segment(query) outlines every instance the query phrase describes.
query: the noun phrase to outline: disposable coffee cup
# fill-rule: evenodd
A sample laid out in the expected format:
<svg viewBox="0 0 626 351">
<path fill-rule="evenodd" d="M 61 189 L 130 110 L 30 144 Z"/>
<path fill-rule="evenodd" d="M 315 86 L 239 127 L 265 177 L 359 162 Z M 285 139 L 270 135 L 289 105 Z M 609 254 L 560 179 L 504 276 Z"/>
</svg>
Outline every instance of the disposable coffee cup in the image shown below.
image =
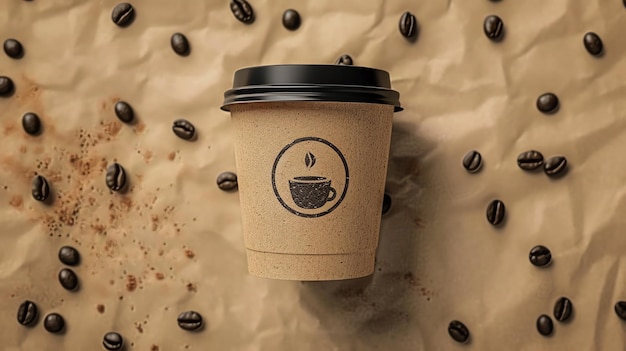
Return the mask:
<svg viewBox="0 0 626 351">
<path fill-rule="evenodd" d="M 242 225 L 250 275 L 268 278 L 305 281 L 350 279 L 371 275 L 374 271 L 375 259 L 378 243 L 393 117 L 394 111 L 401 111 L 398 92 L 391 89 L 389 73 L 376 69 L 343 65 L 276 65 L 247 68 L 235 71 L 233 89 L 227 91 L 222 109 L 231 113 L 242 218 Z"/>
</svg>

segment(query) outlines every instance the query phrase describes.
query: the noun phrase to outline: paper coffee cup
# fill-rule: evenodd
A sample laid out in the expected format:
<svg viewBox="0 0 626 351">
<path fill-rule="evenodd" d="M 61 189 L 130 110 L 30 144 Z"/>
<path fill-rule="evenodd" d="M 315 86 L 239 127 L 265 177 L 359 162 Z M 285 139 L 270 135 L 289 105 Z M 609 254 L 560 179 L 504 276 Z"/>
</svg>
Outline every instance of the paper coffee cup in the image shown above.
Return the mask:
<svg viewBox="0 0 626 351">
<path fill-rule="evenodd" d="M 280 65 L 248 68 L 235 72 L 234 88 L 226 92 L 223 110 L 230 111 L 232 118 L 244 239 L 247 250 L 248 269 L 252 275 L 276 279 L 303 280 L 335 280 L 362 277 L 373 273 L 378 242 L 393 116 L 394 111 L 400 111 L 399 94 L 391 89 L 389 76 L 386 72 L 369 68 L 340 65 Z"/>
</svg>

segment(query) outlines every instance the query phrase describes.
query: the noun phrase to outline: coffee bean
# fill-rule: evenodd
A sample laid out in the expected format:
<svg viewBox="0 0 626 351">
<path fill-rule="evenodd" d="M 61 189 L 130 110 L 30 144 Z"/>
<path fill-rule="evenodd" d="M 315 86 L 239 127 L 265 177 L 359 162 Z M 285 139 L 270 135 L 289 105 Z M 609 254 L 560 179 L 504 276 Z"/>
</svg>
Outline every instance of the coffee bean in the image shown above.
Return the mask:
<svg viewBox="0 0 626 351">
<path fill-rule="evenodd" d="M 619 318 L 626 321 L 626 301 L 619 301 L 615 304 L 614 308 L 615 312 Z"/>
<path fill-rule="evenodd" d="M 531 171 L 540 168 L 543 164 L 544 158 L 542 154 L 538 151 L 534 150 L 529 150 L 519 154 L 517 161 L 518 166 L 523 170 Z"/>
<path fill-rule="evenodd" d="M 135 12 L 133 6 L 129 3 L 120 3 L 113 8 L 111 17 L 113 22 L 120 27 L 126 27 L 130 25 L 133 21 L 135 16 Z"/>
<path fill-rule="evenodd" d="M 107 169 L 105 178 L 106 184 L 109 189 L 113 191 L 119 191 L 123 189 L 126 185 L 126 175 L 125 171 L 123 167 L 117 163 L 113 163 L 107 167 Z"/>
<path fill-rule="evenodd" d="M 60 314 L 56 313 L 51 313 L 47 315 L 46 315 L 44 319 L 44 323 L 43 323 L 45 330 L 51 333 L 58 333 L 60 332 L 64 329 L 65 323 L 64 319 Z"/>
<path fill-rule="evenodd" d="M 589 53 L 594 56 L 600 56 L 603 51 L 603 43 L 600 37 L 596 33 L 592 32 L 589 32 L 584 35 L 583 42 L 584 46 Z"/>
<path fill-rule="evenodd" d="M 47 179 L 40 175 L 38 175 L 33 178 L 31 189 L 32 197 L 36 200 L 42 202 L 46 201 L 48 198 L 50 193 L 50 189 Z"/>
<path fill-rule="evenodd" d="M 284 27 L 289 30 L 295 30 L 299 28 L 301 24 L 301 19 L 300 15 L 297 11 L 292 9 L 288 9 L 283 13 L 282 22 Z"/>
<path fill-rule="evenodd" d="M 389 194 L 388 193 L 384 193 L 382 209 L 382 213 L 383 215 L 387 213 L 390 209 L 392 204 L 392 200 Z"/>
<path fill-rule="evenodd" d="M 188 56 L 190 52 L 190 46 L 188 40 L 184 34 L 180 33 L 174 33 L 171 37 L 171 46 L 174 52 L 177 54 L 181 56 Z"/>
<path fill-rule="evenodd" d="M 217 178 L 217 184 L 220 189 L 225 191 L 229 191 L 234 189 L 238 187 L 237 175 L 235 173 L 231 172 L 224 172 L 220 174 L 219 174 Z"/>
<path fill-rule="evenodd" d="M 537 109 L 541 112 L 546 114 L 550 114 L 556 112 L 559 107 L 559 100 L 557 96 L 553 93 L 544 93 L 537 98 L 536 105 Z"/>
<path fill-rule="evenodd" d="M 173 132 L 180 138 L 186 140 L 192 140 L 195 135 L 195 127 L 188 121 L 184 119 L 179 119 L 175 121 L 174 120 L 172 128 Z"/>
<path fill-rule="evenodd" d="M 554 316 L 556 320 L 562 322 L 567 321 L 570 317 L 573 309 L 573 305 L 571 301 L 566 297 L 560 297 L 556 302 L 554 308 Z"/>
<path fill-rule="evenodd" d="M 117 101 L 114 107 L 115 113 L 119 120 L 125 123 L 130 123 L 133 121 L 134 117 L 134 111 L 131 106 L 127 102 L 123 101 Z"/>
<path fill-rule="evenodd" d="M 198 313 L 194 311 L 186 311 L 179 314 L 177 320 L 179 327 L 185 330 L 192 331 L 199 329 L 202 326 L 203 322 L 202 316 Z"/>
<path fill-rule="evenodd" d="M 336 60 L 335 64 L 342 65 L 353 65 L 353 60 L 350 55 L 344 54 Z"/>
<path fill-rule="evenodd" d="M 406 38 L 412 38 L 416 36 L 417 32 L 417 22 L 416 17 L 412 14 L 406 10 L 401 16 L 399 22 L 399 30 L 402 35 Z"/>
<path fill-rule="evenodd" d="M 24 52 L 22 44 L 17 40 L 15 39 L 8 39 L 4 41 L 3 49 L 7 56 L 14 59 L 18 59 L 22 57 Z"/>
<path fill-rule="evenodd" d="M 231 0 L 230 5 L 231 12 L 232 12 L 236 19 L 245 24 L 250 24 L 254 22 L 254 12 L 250 4 L 245 0 Z"/>
<path fill-rule="evenodd" d="M 74 247 L 68 246 L 64 246 L 60 248 L 58 255 L 59 260 L 65 265 L 74 266 L 78 265 L 80 261 L 80 257 L 79 253 Z"/>
<path fill-rule="evenodd" d="M 18 322 L 22 325 L 27 326 L 33 324 L 36 320 L 38 316 L 38 310 L 36 305 L 33 301 L 26 300 L 18 307 L 17 318 Z"/>
<path fill-rule="evenodd" d="M 123 338 L 119 333 L 115 332 L 109 332 L 103 336 L 103 345 L 106 350 L 112 350 L 110 351 L 118 350 L 122 349 L 123 345 Z"/>
<path fill-rule="evenodd" d="M 22 119 L 22 123 L 23 129 L 27 134 L 35 136 L 40 132 L 41 128 L 41 122 L 39 117 L 36 113 L 28 112 L 23 115 Z"/>
<path fill-rule="evenodd" d="M 495 226 L 500 224 L 504 220 L 505 214 L 505 204 L 501 201 L 496 199 L 489 203 L 487 208 L 486 215 L 488 222 Z"/>
<path fill-rule="evenodd" d="M 567 159 L 562 156 L 555 156 L 550 158 L 545 162 L 544 167 L 544 172 L 549 176 L 557 176 L 563 173 L 567 166 Z"/>
<path fill-rule="evenodd" d="M 504 24 L 501 18 L 495 15 L 488 15 L 484 20 L 483 27 L 485 35 L 492 41 L 499 41 L 502 37 L 504 29 Z"/>
<path fill-rule="evenodd" d="M 454 320 L 450 322 L 448 328 L 448 332 L 452 339 L 460 343 L 466 343 L 469 339 L 470 333 L 467 327 L 463 323 L 459 321 Z"/>
<path fill-rule="evenodd" d="M 530 262 L 535 266 L 540 267 L 544 267 L 548 266 L 551 262 L 552 257 L 549 249 L 541 245 L 539 245 L 534 247 L 530 250 L 529 257 Z"/>
<path fill-rule="evenodd" d="M 463 158 L 462 162 L 463 166 L 468 172 L 473 173 L 478 172 L 482 165 L 482 157 L 481 155 L 478 151 L 474 150 L 470 150 L 472 151 L 467 152 Z"/>
<path fill-rule="evenodd" d="M 72 291 L 76 290 L 78 287 L 78 278 L 74 271 L 68 268 L 64 268 L 59 271 L 58 276 L 59 281 L 62 287 L 67 290 Z"/>
<path fill-rule="evenodd" d="M 547 315 L 543 314 L 537 319 L 536 325 L 537 329 L 540 334 L 544 336 L 548 336 L 552 334 L 553 330 L 553 322 L 551 318 Z"/>
<path fill-rule="evenodd" d="M 11 78 L 4 76 L 0 76 L 0 97 L 7 97 L 11 96 L 14 90 L 14 84 Z"/>
</svg>

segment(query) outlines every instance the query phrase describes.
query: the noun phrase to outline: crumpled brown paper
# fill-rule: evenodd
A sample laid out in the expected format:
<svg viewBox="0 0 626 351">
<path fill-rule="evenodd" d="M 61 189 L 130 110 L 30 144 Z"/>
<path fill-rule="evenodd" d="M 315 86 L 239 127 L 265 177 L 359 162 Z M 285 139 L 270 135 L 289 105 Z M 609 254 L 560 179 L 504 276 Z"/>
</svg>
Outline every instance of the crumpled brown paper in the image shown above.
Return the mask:
<svg viewBox="0 0 626 351">
<path fill-rule="evenodd" d="M 133 0 L 137 15 L 132 26 L 122 29 L 110 22 L 114 0 L 10 1 L 0 2 L 0 34 L 20 40 L 27 51 L 20 61 L 0 55 L 0 74 L 12 77 L 18 89 L 13 97 L 0 99 L 0 313 L 0 350 L 98 350 L 104 334 L 112 329 L 124 335 L 128 350 L 591 350 L 624 350 L 625 324 L 612 312 L 615 302 L 626 297 L 624 285 L 624 170 L 626 65 L 622 35 L 626 29 L 626 10 L 621 1 L 399 1 L 319 0 L 307 2 L 251 0 L 257 20 L 249 26 L 235 20 L 226 1 Z M 332 63 L 342 54 L 351 54 L 356 64 L 387 70 L 406 110 L 395 116 L 387 189 L 393 199 L 392 210 L 383 218 L 376 274 L 365 279 L 331 282 L 288 282 L 256 278 L 247 274 L 237 194 L 220 191 L 214 183 L 218 173 L 235 170 L 230 115 L 218 109 L 236 69 L 253 65 L 292 63 Z M 531 148 L 548 156 L 563 154 L 569 161 L 569 174 L 557 180 L 518 169 L 516 155 Z M 57 281 L 59 246 L 73 244 L 84 258 L 78 268 L 80 292 L 65 292 Z M 571 298 L 576 313 L 569 324 L 556 323 L 553 337 L 541 337 L 534 326 L 539 314 L 550 314 L 559 295 Z M 104 183 L 104 167 L 115 160 L 127 168 L 132 188 L 127 195 L 110 194 Z M 30 195 L 30 182 L 36 171 L 50 180 L 55 200 L 51 207 L 35 202 Z M 191 334 L 177 327 L 176 316 L 184 310 L 198 310 L 207 322 L 203 331 Z M 41 319 L 32 329 L 16 323 L 17 307 L 26 298 L 38 303 Z M 506 37 L 500 44 L 489 41 L 482 32 L 482 20 L 493 13 L 505 22 Z M 171 125 L 176 118 L 188 118 L 199 130 L 199 140 L 188 143 L 172 134 Z M 496 197 L 507 205 L 507 222 L 494 229 L 485 219 L 486 205 Z M 411 44 L 398 31 L 398 19 L 405 10 L 417 15 L 419 39 Z M 562 105 L 556 115 L 546 116 L 535 109 L 535 98 L 546 91 L 557 93 Z M 554 263 L 542 270 L 529 264 L 528 251 L 539 243 L 552 249 Z M 41 116 L 45 130 L 40 137 L 27 136 L 21 129 L 20 117 L 29 110 Z M 581 41 L 585 32 L 594 31 L 604 40 L 606 55 L 596 59 L 586 52 Z M 118 98 L 130 102 L 138 117 L 136 125 L 122 125 L 111 108 Z M 472 332 L 469 346 L 455 343 L 446 333 L 452 319 L 462 320 Z M 43 314 L 62 313 L 68 326 L 64 335 L 49 334 L 42 327 Z M 469 174 L 460 166 L 463 155 L 472 148 L 482 152 L 485 164 L 479 173 Z M 184 32 L 192 46 L 190 57 L 176 56 L 168 43 L 173 32 Z M 292 33 L 281 26 L 282 11 L 292 7 L 302 14 L 302 26 Z"/>
</svg>

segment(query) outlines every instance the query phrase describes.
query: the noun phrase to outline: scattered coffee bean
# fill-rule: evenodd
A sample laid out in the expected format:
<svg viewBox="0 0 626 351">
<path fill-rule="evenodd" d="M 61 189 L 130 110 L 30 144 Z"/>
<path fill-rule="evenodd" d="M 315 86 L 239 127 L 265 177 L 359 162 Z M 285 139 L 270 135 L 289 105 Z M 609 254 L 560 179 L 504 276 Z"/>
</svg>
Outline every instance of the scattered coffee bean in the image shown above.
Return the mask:
<svg viewBox="0 0 626 351">
<path fill-rule="evenodd" d="M 463 158 L 462 162 L 463 166 L 468 172 L 473 173 L 479 171 L 482 165 L 482 157 L 481 155 L 478 151 L 474 150 L 470 150 L 472 151 L 467 152 Z"/>
<path fill-rule="evenodd" d="M 543 314 L 537 319 L 536 326 L 539 333 L 544 336 L 548 336 L 552 334 L 553 330 L 553 322 L 551 318 L 547 315 Z"/>
<path fill-rule="evenodd" d="M 559 100 L 557 96 L 553 93 L 544 93 L 537 98 L 536 105 L 537 109 L 541 112 L 546 114 L 550 114 L 556 112 L 559 107 Z"/>
<path fill-rule="evenodd" d="M 133 6 L 129 3 L 120 3 L 114 7 L 111 17 L 113 22 L 120 27 L 126 27 L 130 25 L 134 19 L 135 13 Z"/>
<path fill-rule="evenodd" d="M 171 37 L 171 46 L 174 52 L 179 55 L 182 56 L 188 56 L 190 52 L 190 47 L 189 42 L 185 35 L 181 33 L 174 33 Z"/>
<path fill-rule="evenodd" d="M 353 65 L 353 60 L 350 55 L 344 54 L 336 60 L 335 64 L 342 65 Z"/>
<path fill-rule="evenodd" d="M 44 319 L 44 323 L 43 323 L 45 330 L 51 333 L 58 333 L 60 332 L 64 329 L 65 323 L 64 319 L 60 314 L 56 313 L 51 313 L 47 315 L 46 315 Z"/>
<path fill-rule="evenodd" d="M 540 267 L 544 267 L 548 266 L 551 262 L 552 257 L 549 249 L 541 245 L 539 245 L 534 247 L 530 250 L 529 257 L 531 263 L 535 266 Z"/>
<path fill-rule="evenodd" d="M 594 56 L 600 56 L 603 51 L 603 43 L 600 37 L 596 33 L 592 32 L 589 32 L 584 35 L 583 42 L 584 46 L 589 53 Z"/>
<path fill-rule="evenodd" d="M 217 178 L 217 184 L 220 189 L 225 191 L 229 191 L 234 189 L 238 187 L 237 175 L 235 173 L 231 172 L 224 172 L 220 174 L 219 174 Z"/>
<path fill-rule="evenodd" d="M 487 208 L 486 215 L 488 222 L 495 226 L 500 224 L 504 220 L 505 214 L 505 207 L 504 203 L 500 200 L 496 199 L 489 203 Z"/>
<path fill-rule="evenodd" d="M 0 76 L 0 97 L 8 97 L 13 93 L 14 89 L 14 84 L 11 78 L 4 76 Z"/>
<path fill-rule="evenodd" d="M 399 22 L 399 30 L 402 35 L 406 38 L 414 38 L 417 33 L 417 22 L 416 17 L 412 14 L 406 10 L 401 16 Z"/>
<path fill-rule="evenodd" d="M 123 338 L 119 333 L 115 332 L 109 332 L 103 336 L 103 345 L 106 350 L 115 351 L 113 350 L 118 350 L 122 349 L 123 345 Z"/>
<path fill-rule="evenodd" d="M 114 107 L 115 113 L 119 120 L 125 123 L 130 123 L 133 121 L 134 117 L 134 111 L 130 105 L 130 104 L 124 101 L 117 101 Z"/>
<path fill-rule="evenodd" d="M 295 30 L 299 28 L 301 24 L 301 18 L 299 13 L 295 10 L 291 9 L 287 9 L 283 14 L 282 21 L 284 27 L 289 30 Z"/>
<path fill-rule="evenodd" d="M 62 287 L 67 290 L 72 291 L 76 290 L 78 286 L 78 278 L 74 271 L 70 269 L 66 268 L 59 270 L 58 277 L 59 281 Z"/>
<path fill-rule="evenodd" d="M 59 260 L 65 265 L 74 266 L 78 265 L 80 261 L 80 257 L 79 253 L 74 247 L 68 246 L 64 246 L 60 248 L 58 255 Z"/>
<path fill-rule="evenodd" d="M 554 316 L 556 320 L 562 322 L 567 321 L 570 317 L 573 309 L 573 305 L 571 301 L 566 297 L 560 297 L 556 302 L 554 308 Z"/>
<path fill-rule="evenodd" d="M 250 4 L 245 0 L 231 0 L 230 5 L 231 12 L 232 12 L 236 19 L 245 24 L 250 24 L 254 22 L 254 12 Z"/>
<path fill-rule="evenodd" d="M 123 167 L 117 163 L 113 163 L 107 167 L 106 175 L 105 178 L 106 184 L 109 189 L 113 191 L 120 191 L 125 187 L 126 183 L 126 175 L 125 171 Z"/>
<path fill-rule="evenodd" d="M 23 129 L 27 134 L 32 135 L 36 135 L 40 132 L 41 128 L 41 122 L 39 117 L 36 113 L 28 112 L 23 115 L 22 119 L 22 123 Z"/>
<path fill-rule="evenodd" d="M 38 315 L 38 310 L 36 305 L 33 301 L 26 300 L 19 306 L 17 314 L 17 319 L 20 324 L 26 326 L 33 324 L 36 320 Z"/>
<path fill-rule="evenodd" d="M 459 321 L 453 320 L 448 327 L 448 332 L 452 339 L 460 343 L 464 343 L 468 341 L 470 333 L 467 327 L 463 323 Z"/>
<path fill-rule="evenodd" d="M 4 45 L 3 46 L 5 54 L 9 57 L 14 59 L 18 59 L 22 57 L 24 52 L 22 44 L 17 40 L 15 39 L 8 39 L 4 41 Z"/>
<path fill-rule="evenodd" d="M 504 24 L 501 18 L 495 15 L 488 15 L 484 20 L 483 27 L 485 35 L 492 41 L 496 41 L 501 40 L 504 29 Z"/>
<path fill-rule="evenodd" d="M 614 308 L 615 312 L 619 318 L 626 321 L 626 301 L 619 301 L 615 304 Z"/>
<path fill-rule="evenodd" d="M 542 154 L 538 151 L 534 150 L 529 150 L 519 154 L 517 161 L 518 166 L 523 170 L 531 171 L 540 168 L 543 164 L 544 158 Z"/>
<path fill-rule="evenodd" d="M 31 189 L 32 197 L 36 200 L 42 202 L 46 201 L 48 198 L 50 193 L 50 189 L 47 179 L 40 175 L 38 175 L 33 178 Z"/>
<path fill-rule="evenodd" d="M 177 320 L 179 327 L 185 330 L 192 331 L 199 329 L 202 326 L 203 322 L 202 316 L 198 313 L 194 311 L 186 311 L 179 314 Z"/>
<path fill-rule="evenodd" d="M 387 213 L 390 209 L 392 204 L 392 200 L 389 194 L 388 193 L 384 193 L 383 203 L 382 208 L 382 213 L 383 215 Z"/>
<path fill-rule="evenodd" d="M 550 158 L 545 162 L 544 167 L 544 172 L 549 176 L 557 176 L 563 173 L 567 166 L 567 159 L 562 156 L 555 156 Z"/>
<path fill-rule="evenodd" d="M 188 121 L 184 119 L 178 119 L 173 122 L 172 131 L 180 138 L 186 140 L 190 140 L 194 138 L 195 134 L 195 127 Z"/>
</svg>

